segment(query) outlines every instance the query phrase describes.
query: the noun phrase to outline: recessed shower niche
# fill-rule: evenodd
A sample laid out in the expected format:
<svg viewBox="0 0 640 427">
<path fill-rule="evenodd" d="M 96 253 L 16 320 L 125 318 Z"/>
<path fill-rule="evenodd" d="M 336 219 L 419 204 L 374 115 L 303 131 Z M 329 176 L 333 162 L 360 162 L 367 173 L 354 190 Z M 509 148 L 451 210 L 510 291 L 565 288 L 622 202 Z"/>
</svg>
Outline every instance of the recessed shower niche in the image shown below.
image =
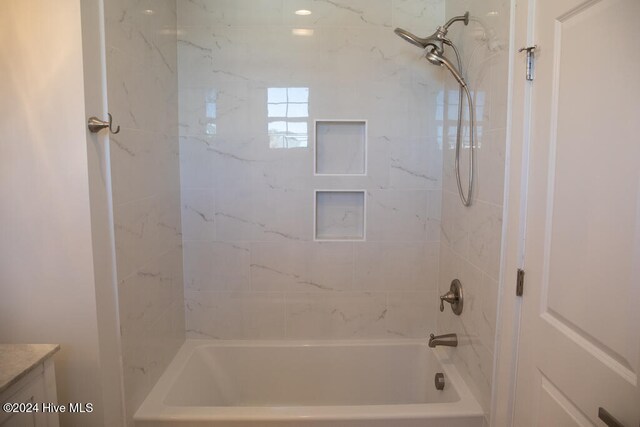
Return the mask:
<svg viewBox="0 0 640 427">
<path fill-rule="evenodd" d="M 316 175 L 366 175 L 366 137 L 367 125 L 365 120 L 315 120 L 315 148 L 314 171 Z"/>
<path fill-rule="evenodd" d="M 324 191 L 318 190 L 315 193 L 315 226 L 314 235 L 316 240 L 331 240 L 335 241 L 346 240 L 365 240 L 365 214 L 366 206 L 364 190 L 328 190 Z"/>
</svg>

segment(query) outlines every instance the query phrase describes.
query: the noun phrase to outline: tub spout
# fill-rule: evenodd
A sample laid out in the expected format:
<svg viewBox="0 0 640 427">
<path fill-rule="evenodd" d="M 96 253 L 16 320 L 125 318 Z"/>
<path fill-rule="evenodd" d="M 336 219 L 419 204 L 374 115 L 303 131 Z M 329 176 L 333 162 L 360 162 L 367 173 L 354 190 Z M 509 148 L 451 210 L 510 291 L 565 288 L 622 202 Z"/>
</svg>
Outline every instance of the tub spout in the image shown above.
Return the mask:
<svg viewBox="0 0 640 427">
<path fill-rule="evenodd" d="M 458 343 L 457 335 L 455 333 L 446 334 L 437 336 L 433 335 L 435 334 L 430 334 L 429 342 L 428 343 L 429 347 L 434 348 L 437 346 L 442 346 L 457 347 Z"/>
</svg>

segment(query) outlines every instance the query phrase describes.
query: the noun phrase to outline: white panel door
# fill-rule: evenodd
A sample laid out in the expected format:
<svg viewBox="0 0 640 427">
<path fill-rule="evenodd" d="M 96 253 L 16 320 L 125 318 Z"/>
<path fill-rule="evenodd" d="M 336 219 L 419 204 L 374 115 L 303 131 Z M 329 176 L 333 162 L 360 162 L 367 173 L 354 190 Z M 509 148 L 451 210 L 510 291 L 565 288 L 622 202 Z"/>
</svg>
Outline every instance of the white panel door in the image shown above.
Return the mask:
<svg viewBox="0 0 640 427">
<path fill-rule="evenodd" d="M 526 286 L 523 302 L 514 419 L 514 426 L 604 426 L 598 416 L 599 408 L 604 408 L 625 427 L 638 427 L 640 423 L 640 396 L 638 385 L 640 356 L 640 0 L 537 0 L 530 21 L 538 50 L 531 102 L 528 205 L 525 241 Z"/>
</svg>

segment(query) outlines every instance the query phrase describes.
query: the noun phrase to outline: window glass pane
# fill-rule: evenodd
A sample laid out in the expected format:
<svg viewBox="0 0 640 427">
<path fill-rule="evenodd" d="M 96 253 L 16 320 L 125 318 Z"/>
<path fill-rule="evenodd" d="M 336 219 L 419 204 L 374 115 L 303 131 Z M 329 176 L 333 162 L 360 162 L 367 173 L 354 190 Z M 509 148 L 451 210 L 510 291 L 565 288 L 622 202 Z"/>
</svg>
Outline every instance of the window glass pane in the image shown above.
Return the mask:
<svg viewBox="0 0 640 427">
<path fill-rule="evenodd" d="M 300 135 L 307 135 L 307 123 L 305 122 L 288 122 L 288 127 L 289 133 Z"/>
<path fill-rule="evenodd" d="M 289 105 L 288 103 L 288 108 L 287 117 L 308 117 L 308 104 L 304 103 L 290 103 Z"/>
<path fill-rule="evenodd" d="M 278 134 L 278 133 L 282 134 L 286 133 L 287 129 L 287 123 L 283 121 L 272 121 L 268 123 L 268 130 L 269 134 Z"/>
<path fill-rule="evenodd" d="M 287 88 L 268 88 L 268 103 L 286 103 L 287 101 Z"/>
<path fill-rule="evenodd" d="M 309 92 L 309 88 L 303 87 L 301 88 L 288 88 L 288 102 L 304 103 L 308 103 Z"/>
<path fill-rule="evenodd" d="M 298 136 L 294 137 L 287 137 L 287 148 L 302 148 L 307 147 L 308 142 L 308 138 L 305 136 Z"/>
<path fill-rule="evenodd" d="M 266 106 L 268 106 L 268 117 L 286 117 L 287 108 L 287 104 L 286 103 L 278 104 L 272 104 L 270 103 Z"/>
<path fill-rule="evenodd" d="M 210 95 L 206 96 L 205 101 L 205 113 L 207 118 L 210 118 L 215 119 L 217 116 L 217 94 L 212 94 L 214 95 Z"/>
</svg>

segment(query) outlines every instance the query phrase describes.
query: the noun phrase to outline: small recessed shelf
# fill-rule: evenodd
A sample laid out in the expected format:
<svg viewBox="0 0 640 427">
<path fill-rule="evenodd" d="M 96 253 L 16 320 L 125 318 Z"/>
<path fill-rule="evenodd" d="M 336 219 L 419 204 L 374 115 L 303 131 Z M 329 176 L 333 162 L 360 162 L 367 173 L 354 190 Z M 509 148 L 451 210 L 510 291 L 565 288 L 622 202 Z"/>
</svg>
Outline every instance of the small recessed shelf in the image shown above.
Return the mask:
<svg viewBox="0 0 640 427">
<path fill-rule="evenodd" d="M 315 195 L 315 211 L 314 232 L 315 240 L 347 241 L 360 240 L 365 240 L 365 214 L 366 206 L 364 190 L 316 190 Z"/>
<path fill-rule="evenodd" d="M 316 175 L 366 175 L 366 158 L 367 144 L 366 140 L 367 128 L 366 120 L 315 120 L 315 142 L 314 171 Z"/>
</svg>

